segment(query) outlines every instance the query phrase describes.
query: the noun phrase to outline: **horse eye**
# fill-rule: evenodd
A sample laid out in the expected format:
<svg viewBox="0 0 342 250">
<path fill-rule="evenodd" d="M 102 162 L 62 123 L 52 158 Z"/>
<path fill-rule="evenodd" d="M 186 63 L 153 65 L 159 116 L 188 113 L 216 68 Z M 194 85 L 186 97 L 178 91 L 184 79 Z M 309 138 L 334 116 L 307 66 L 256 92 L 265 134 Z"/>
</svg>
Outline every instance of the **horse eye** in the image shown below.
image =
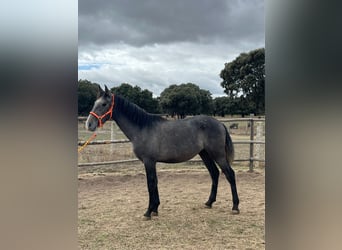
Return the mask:
<svg viewBox="0 0 342 250">
<path fill-rule="evenodd" d="M 102 106 L 105 107 L 106 105 L 106 103 L 103 103 Z"/>
</svg>

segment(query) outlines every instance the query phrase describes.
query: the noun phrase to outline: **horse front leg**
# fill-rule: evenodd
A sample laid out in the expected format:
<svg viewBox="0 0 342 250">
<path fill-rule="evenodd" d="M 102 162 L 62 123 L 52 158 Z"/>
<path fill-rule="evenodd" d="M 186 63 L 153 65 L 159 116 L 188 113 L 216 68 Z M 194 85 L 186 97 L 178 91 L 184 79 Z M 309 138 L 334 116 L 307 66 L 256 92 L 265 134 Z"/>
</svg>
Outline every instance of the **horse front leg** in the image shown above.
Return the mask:
<svg viewBox="0 0 342 250">
<path fill-rule="evenodd" d="M 158 189 L 158 181 L 156 171 L 156 162 L 147 160 L 149 161 L 144 161 L 145 168 L 147 180 L 147 184 L 149 195 L 149 203 L 148 208 L 144 215 L 147 219 L 151 219 L 151 215 L 157 216 L 158 214 L 158 207 L 160 203 Z"/>
</svg>

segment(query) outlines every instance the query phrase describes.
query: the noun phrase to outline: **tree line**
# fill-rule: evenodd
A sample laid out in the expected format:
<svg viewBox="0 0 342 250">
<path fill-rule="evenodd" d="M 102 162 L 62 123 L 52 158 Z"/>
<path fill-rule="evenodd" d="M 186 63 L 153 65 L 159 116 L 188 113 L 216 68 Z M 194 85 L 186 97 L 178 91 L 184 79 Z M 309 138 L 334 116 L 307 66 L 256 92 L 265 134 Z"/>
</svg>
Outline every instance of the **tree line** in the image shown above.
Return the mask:
<svg viewBox="0 0 342 250">
<path fill-rule="evenodd" d="M 111 88 L 111 92 L 124 97 L 151 113 L 165 114 L 178 117 L 183 118 L 187 115 L 196 115 L 201 114 L 225 116 L 226 115 L 239 115 L 244 116 L 252 113 L 256 115 L 263 115 L 265 111 L 265 50 L 262 48 L 245 53 L 241 53 L 236 59 L 231 62 L 227 63 L 220 73 L 222 80 L 221 85 L 228 96 L 212 98 L 212 94 L 207 90 L 201 89 L 198 85 L 191 83 L 173 84 L 163 90 L 159 97 L 154 98 L 152 92 L 146 89 L 142 89 L 138 86 L 133 86 L 128 83 L 122 83 L 120 86 Z M 87 80 L 78 80 L 78 115 L 83 116 L 88 115 L 96 99 L 98 90 L 98 84 Z"/>
</svg>

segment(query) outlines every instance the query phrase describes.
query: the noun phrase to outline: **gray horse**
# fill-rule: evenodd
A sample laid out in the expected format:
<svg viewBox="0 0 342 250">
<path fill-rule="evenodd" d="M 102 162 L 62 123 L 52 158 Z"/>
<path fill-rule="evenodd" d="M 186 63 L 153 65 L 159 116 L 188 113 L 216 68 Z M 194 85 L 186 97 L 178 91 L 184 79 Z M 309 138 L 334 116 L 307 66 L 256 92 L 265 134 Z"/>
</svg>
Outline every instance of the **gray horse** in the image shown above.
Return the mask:
<svg viewBox="0 0 342 250">
<path fill-rule="evenodd" d="M 144 216 L 149 219 L 153 215 L 158 215 L 158 207 L 160 203 L 157 183 L 156 162 L 173 163 L 177 163 L 186 161 L 199 154 L 209 172 L 212 179 L 211 193 L 208 200 L 205 204 L 209 209 L 216 200 L 219 175 L 219 171 L 215 163 L 216 162 L 219 166 L 230 184 L 232 195 L 233 204 L 232 213 L 239 214 L 239 200 L 235 180 L 235 175 L 234 171 L 231 167 L 234 155 L 234 151 L 231 138 L 225 126 L 215 119 L 208 116 L 201 115 L 186 119 L 171 121 L 165 119 L 158 115 L 148 113 L 136 105 L 119 96 L 112 94 L 105 85 L 105 92 L 99 85 L 99 93 L 92 110 L 89 115 L 86 122 L 86 128 L 90 131 L 95 131 L 97 127 L 101 127 L 108 119 L 114 119 L 125 135 L 129 138 L 133 145 L 133 149 L 135 154 L 144 164 L 146 172 L 149 197 L 149 203 L 148 208 Z"/>
</svg>

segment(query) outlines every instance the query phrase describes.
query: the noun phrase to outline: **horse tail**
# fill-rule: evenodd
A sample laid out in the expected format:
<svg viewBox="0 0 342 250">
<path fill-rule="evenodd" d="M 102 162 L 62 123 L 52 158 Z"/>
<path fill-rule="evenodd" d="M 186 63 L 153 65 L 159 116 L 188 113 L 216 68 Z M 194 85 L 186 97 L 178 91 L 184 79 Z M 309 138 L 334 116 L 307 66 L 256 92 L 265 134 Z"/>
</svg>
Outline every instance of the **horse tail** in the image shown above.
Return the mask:
<svg viewBox="0 0 342 250">
<path fill-rule="evenodd" d="M 225 148 L 227 159 L 230 165 L 231 165 L 234 159 L 234 146 L 232 140 L 228 131 L 225 125 L 223 123 L 223 125 L 225 129 L 226 135 L 226 139 Z"/>
</svg>

